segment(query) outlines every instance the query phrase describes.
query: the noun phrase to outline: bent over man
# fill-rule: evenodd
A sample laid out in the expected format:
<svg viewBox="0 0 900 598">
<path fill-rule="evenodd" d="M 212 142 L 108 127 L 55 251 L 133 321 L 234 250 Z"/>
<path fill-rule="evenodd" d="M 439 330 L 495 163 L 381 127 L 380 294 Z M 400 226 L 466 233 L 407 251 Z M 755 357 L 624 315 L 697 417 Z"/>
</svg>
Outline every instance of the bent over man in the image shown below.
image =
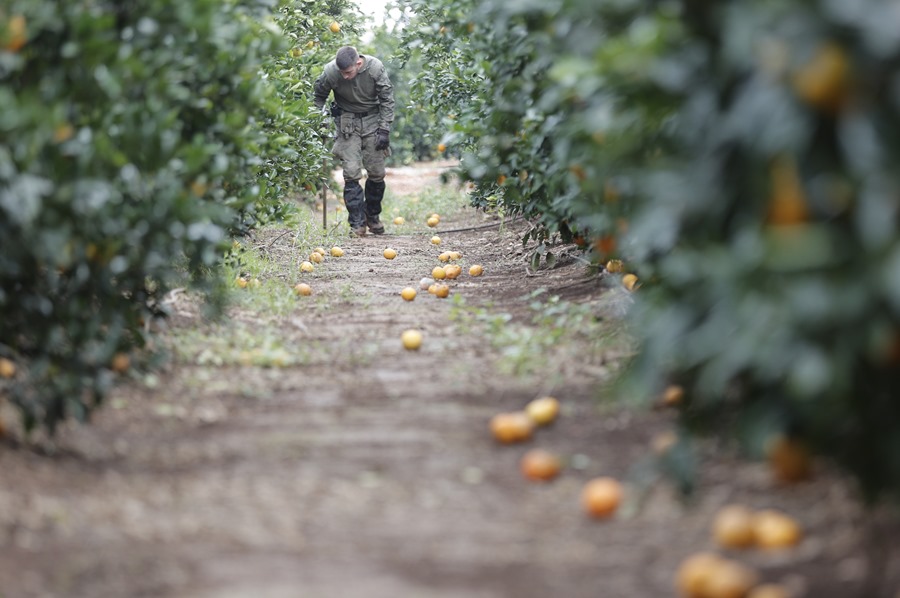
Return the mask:
<svg viewBox="0 0 900 598">
<path fill-rule="evenodd" d="M 358 236 L 364 236 L 367 229 L 376 235 L 384 233 L 384 227 L 379 218 L 385 187 L 385 158 L 389 153 L 389 135 L 394 115 L 393 88 L 383 63 L 378 58 L 359 54 L 354 47 L 344 46 L 338 50 L 335 59 L 328 63 L 314 85 L 314 103 L 319 110 L 323 109 L 330 93 L 334 92 L 334 100 L 331 104 L 331 115 L 335 118 L 336 137 L 332 152 L 342 162 L 344 183 L 344 200 L 348 212 L 351 231 Z M 360 184 L 363 167 L 368 174 L 364 191 Z"/>
</svg>

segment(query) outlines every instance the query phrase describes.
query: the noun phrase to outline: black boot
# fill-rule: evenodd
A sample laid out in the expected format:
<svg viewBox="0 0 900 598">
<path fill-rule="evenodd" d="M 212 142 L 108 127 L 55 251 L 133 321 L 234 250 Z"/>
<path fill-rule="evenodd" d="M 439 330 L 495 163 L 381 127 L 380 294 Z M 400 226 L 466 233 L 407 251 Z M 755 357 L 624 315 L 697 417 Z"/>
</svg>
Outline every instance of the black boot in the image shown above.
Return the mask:
<svg viewBox="0 0 900 598">
<path fill-rule="evenodd" d="M 369 231 L 376 235 L 384 234 L 385 230 L 384 226 L 380 221 L 379 216 L 381 212 L 381 205 L 385 189 L 385 185 L 384 181 L 377 182 L 367 179 L 365 189 L 365 211 L 366 221 Z"/>
<path fill-rule="evenodd" d="M 345 181 L 344 194 L 344 202 L 348 212 L 348 219 L 351 232 L 357 236 L 365 236 L 366 232 L 365 198 L 363 189 L 357 180 Z"/>
</svg>

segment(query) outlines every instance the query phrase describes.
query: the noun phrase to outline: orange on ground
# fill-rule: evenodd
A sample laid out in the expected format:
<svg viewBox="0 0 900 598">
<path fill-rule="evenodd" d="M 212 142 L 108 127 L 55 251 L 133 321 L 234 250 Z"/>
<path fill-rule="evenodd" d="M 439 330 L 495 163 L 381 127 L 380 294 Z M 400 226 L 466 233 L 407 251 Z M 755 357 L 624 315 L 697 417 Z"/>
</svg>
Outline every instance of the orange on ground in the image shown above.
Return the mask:
<svg viewBox="0 0 900 598">
<path fill-rule="evenodd" d="M 456 279 L 461 273 L 462 269 L 459 265 L 455 264 L 449 264 L 443 267 L 447 279 Z"/>
<path fill-rule="evenodd" d="M 457 251 L 450 251 L 449 254 L 449 258 L 451 261 L 455 261 L 460 259 L 461 257 L 461 253 Z"/>
<path fill-rule="evenodd" d="M 434 216 L 430 216 L 426 221 L 427 226 L 432 227 L 436 227 L 439 223 L 439 218 L 438 218 Z"/>
<path fill-rule="evenodd" d="M 393 223 L 396 225 L 402 225 L 405 223 L 405 219 L 402 216 L 398 216 L 394 218 Z"/>
<path fill-rule="evenodd" d="M 755 543 L 758 547 L 768 549 L 777 549 L 793 546 L 800 542 L 802 534 L 799 524 L 792 518 L 785 514 L 775 510 L 767 509 L 754 514 L 753 523 L 753 531 Z"/>
<path fill-rule="evenodd" d="M 130 357 L 126 353 L 118 352 L 113 357 L 111 363 L 111 369 L 118 373 L 122 373 L 128 370 L 130 366 Z"/>
<path fill-rule="evenodd" d="M 475 277 L 483 275 L 484 270 L 481 265 L 476 264 L 471 266 L 469 270 L 469 275 Z"/>
<path fill-rule="evenodd" d="M 714 553 L 706 552 L 699 552 L 688 557 L 678 566 L 675 582 L 680 595 L 689 598 L 710 598 L 706 590 L 714 570 L 721 565 L 723 559 Z"/>
<path fill-rule="evenodd" d="M 684 389 L 679 385 L 669 385 L 664 391 L 662 395 L 661 401 L 664 406 L 674 407 L 682 404 L 684 396 Z"/>
<path fill-rule="evenodd" d="M 637 287 L 638 277 L 631 273 L 624 275 L 622 279 L 623 285 L 630 291 L 634 291 Z"/>
<path fill-rule="evenodd" d="M 438 245 L 440 245 L 441 241 L 440 237 L 436 235 L 434 235 L 430 240 L 431 244 Z"/>
<path fill-rule="evenodd" d="M 754 534 L 753 527 L 754 515 L 750 509 L 741 505 L 728 505 L 719 510 L 714 518 L 712 526 L 712 534 L 715 541 L 724 548 L 745 548 L 754 544 Z"/>
<path fill-rule="evenodd" d="M 309 261 L 315 263 L 321 263 L 325 260 L 324 259 L 323 255 L 315 251 L 314 251 L 310 254 L 309 259 Z"/>
<path fill-rule="evenodd" d="M 705 584 L 703 598 L 744 598 L 751 588 L 757 583 L 758 577 L 756 572 L 743 564 L 732 560 L 722 559 L 713 569 Z"/>
<path fill-rule="evenodd" d="M 326 250 L 322 247 L 316 247 L 313 251 L 318 253 L 321 254 L 324 258 L 328 254 Z"/>
<path fill-rule="evenodd" d="M 449 296 L 450 290 L 449 286 L 445 284 L 441 283 L 437 283 L 435 286 L 435 290 L 434 295 L 440 298 L 446 298 Z"/>
<path fill-rule="evenodd" d="M 559 413 L 560 407 L 559 401 L 555 397 L 549 396 L 545 396 L 533 400 L 526 405 L 525 410 L 531 419 L 538 425 L 545 425 L 550 423 L 555 420 Z"/>
<path fill-rule="evenodd" d="M 392 248 L 388 247 L 390 248 L 386 248 L 383 252 L 383 255 L 385 258 L 390 260 L 395 258 L 397 255 L 397 251 Z"/>
<path fill-rule="evenodd" d="M 530 418 L 523 412 L 505 412 L 496 414 L 490 421 L 490 429 L 495 439 L 504 444 L 520 442 L 530 439 L 532 435 L 534 426 Z"/>
<path fill-rule="evenodd" d="M 605 267 L 606 270 L 611 273 L 621 273 L 624 269 L 624 265 L 622 261 L 617 259 L 613 259 L 608 261 Z"/>
<path fill-rule="evenodd" d="M 528 479 L 536 481 L 548 481 L 556 477 L 561 470 L 562 466 L 561 460 L 554 454 L 548 451 L 541 449 L 531 449 L 524 454 L 520 461 L 520 469 L 523 475 Z"/>
<path fill-rule="evenodd" d="M 422 344 L 423 336 L 420 331 L 413 329 L 407 329 L 401 335 L 401 340 L 405 349 L 410 350 L 418 350 Z"/>
<path fill-rule="evenodd" d="M 312 263 L 308 261 L 303 261 L 300 266 L 300 270 L 307 273 L 312 272 L 314 271 L 314 267 Z"/>
<path fill-rule="evenodd" d="M 310 296 L 312 293 L 312 289 L 310 285 L 306 283 L 299 283 L 294 286 L 294 292 L 299 296 Z"/>
<path fill-rule="evenodd" d="M 330 251 L 331 255 L 334 257 L 342 257 L 344 254 L 342 248 L 335 246 Z"/>
<path fill-rule="evenodd" d="M 776 480 L 789 483 L 809 479 L 812 475 L 812 457 L 806 445 L 800 441 L 783 436 L 778 436 L 769 442 L 766 448 L 766 455 L 769 466 Z"/>
<path fill-rule="evenodd" d="M 450 253 L 448 252 L 442 252 L 438 257 L 439 261 L 444 262 L 448 262 L 450 259 Z"/>
<path fill-rule="evenodd" d="M 777 584 L 763 584 L 753 588 L 745 598 L 791 598 L 791 595 L 784 586 Z"/>
<path fill-rule="evenodd" d="M 413 287 L 406 287 L 400 293 L 402 298 L 407 301 L 411 301 L 415 299 L 417 292 Z"/>
<path fill-rule="evenodd" d="M 441 280 L 446 278 L 446 272 L 443 268 L 438 266 L 438 267 L 433 268 L 432 273 L 432 278 L 436 280 Z"/>
<path fill-rule="evenodd" d="M 605 518 L 613 515 L 621 502 L 623 492 L 621 484 L 615 479 L 608 477 L 598 477 L 587 482 L 581 491 L 581 503 L 583 508 L 589 515 L 599 518 Z"/>
</svg>

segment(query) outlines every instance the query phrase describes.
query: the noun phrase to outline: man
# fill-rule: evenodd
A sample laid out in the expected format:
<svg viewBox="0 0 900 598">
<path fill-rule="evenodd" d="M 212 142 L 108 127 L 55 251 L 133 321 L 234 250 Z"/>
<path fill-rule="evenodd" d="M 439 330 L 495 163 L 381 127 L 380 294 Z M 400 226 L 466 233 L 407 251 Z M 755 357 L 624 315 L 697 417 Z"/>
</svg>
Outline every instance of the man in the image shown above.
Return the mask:
<svg viewBox="0 0 900 598">
<path fill-rule="evenodd" d="M 351 230 L 356 236 L 365 236 L 367 228 L 375 235 L 384 234 L 384 226 L 379 219 L 385 187 L 385 156 L 389 154 L 389 135 L 394 115 L 393 87 L 383 64 L 378 58 L 359 54 L 354 47 L 346 46 L 339 49 L 334 60 L 328 63 L 314 85 L 314 103 L 319 110 L 323 109 L 330 93 L 334 91 L 334 101 L 331 105 L 331 113 L 336 123 L 336 139 L 331 152 L 342 161 L 344 184 L 344 198 Z M 360 184 L 363 166 L 368 174 L 364 191 Z"/>
</svg>

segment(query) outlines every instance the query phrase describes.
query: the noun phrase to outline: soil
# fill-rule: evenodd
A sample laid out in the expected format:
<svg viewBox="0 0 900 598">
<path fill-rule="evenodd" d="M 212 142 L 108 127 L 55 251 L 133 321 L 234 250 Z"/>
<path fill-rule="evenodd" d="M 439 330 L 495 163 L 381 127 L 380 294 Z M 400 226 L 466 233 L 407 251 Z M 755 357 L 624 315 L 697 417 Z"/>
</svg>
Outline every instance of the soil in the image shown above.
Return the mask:
<svg viewBox="0 0 900 598">
<path fill-rule="evenodd" d="M 699 473 L 695 497 L 685 501 L 667 480 L 654 478 L 652 440 L 675 424 L 674 413 L 615 401 L 609 382 L 629 351 L 621 338 L 601 352 L 579 354 L 577 334 L 547 346 L 545 359 L 523 373 L 508 370 L 506 348 L 493 343 L 483 323 L 502 313 L 507 326 L 530 326 L 533 302 L 561 300 L 592 307 L 615 328 L 630 295 L 611 281 L 589 273 L 574 248 L 560 247 L 557 267 L 532 271 L 519 238 L 529 223 L 505 222 L 465 207 L 441 220 L 442 248 L 460 250 L 465 264 L 482 263 L 485 275 L 451 280 L 452 297 L 442 300 L 422 291 L 413 302 L 403 302 L 398 290 L 417 283 L 437 262 L 428 230 L 343 241 L 344 258 L 327 258 L 314 282 L 314 297 L 300 299 L 287 317 L 232 306 L 223 322 L 207 321 L 196 299 L 185 292 L 169 297 L 172 316 L 162 342 L 176 343 L 196 332 L 212 339 L 223 330 L 275 329 L 289 349 L 282 362 L 258 365 L 252 360 L 176 355 L 154 373 L 138 372 L 119 386 L 89 425 L 68 425 L 54 442 L 37 447 L 8 440 L 0 446 L 0 597 L 37 597 L 348 598 L 675 597 L 674 574 L 684 558 L 700 550 L 712 550 L 756 568 L 762 580 L 783 583 L 799 598 L 894 597 L 900 588 L 896 518 L 862 506 L 848 481 L 820 462 L 813 480 L 786 486 L 774 482 L 765 464 L 749 461 L 708 440 L 698 444 Z M 710 539 L 710 521 L 717 508 L 730 503 L 782 510 L 799 520 L 805 533 L 799 546 L 781 551 L 722 551 Z M 497 412 L 518 410 L 542 394 L 552 394 L 562 402 L 561 417 L 523 444 L 501 445 L 492 438 L 487 423 Z M 624 504 L 611 520 L 590 519 L 581 510 L 578 496 L 585 481 L 602 474 L 624 480 L 627 489 Z M 274 275 L 295 283 L 296 257 L 287 232 L 269 228 L 251 241 L 277 265 Z M 556 480 L 540 483 L 526 480 L 518 471 L 521 454 L 537 446 L 562 455 L 566 467 Z M 398 196 L 438 185 L 443 163 L 388 170 L 388 188 Z M 398 338 L 406 328 L 419 328 L 425 336 L 420 351 L 405 351 Z M 381 257 L 388 244 L 400 253 L 393 261 Z M 460 317 L 481 310 L 482 320 Z"/>
</svg>

